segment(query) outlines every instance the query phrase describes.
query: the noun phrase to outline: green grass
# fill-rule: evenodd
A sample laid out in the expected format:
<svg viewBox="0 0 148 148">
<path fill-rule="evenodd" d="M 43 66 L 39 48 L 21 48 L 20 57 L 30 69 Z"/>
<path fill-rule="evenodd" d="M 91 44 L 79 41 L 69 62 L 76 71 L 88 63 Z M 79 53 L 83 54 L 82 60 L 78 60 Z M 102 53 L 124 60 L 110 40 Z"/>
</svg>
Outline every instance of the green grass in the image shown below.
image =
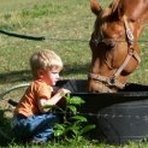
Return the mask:
<svg viewBox="0 0 148 148">
<path fill-rule="evenodd" d="M 88 0 L 42 0 L 44 1 L 36 0 L 1 0 L 0 11 L 0 29 L 5 29 L 9 31 L 16 32 L 21 34 L 25 34 L 37 36 L 45 36 L 46 40 L 40 42 L 20 39 L 7 36 L 0 34 L 0 64 L 1 62 L 0 71 L 0 92 L 1 92 L 15 84 L 19 84 L 25 82 L 31 82 L 31 76 L 28 62 L 31 54 L 35 51 L 46 48 L 54 50 L 58 54 L 60 55 L 64 63 L 65 67 L 64 71 L 60 74 L 63 78 L 86 79 L 90 61 L 91 59 L 91 53 L 88 42 L 92 33 L 95 16 L 91 13 Z M 148 61 L 147 42 L 139 42 L 142 50 L 142 61 L 139 68 L 129 77 L 129 82 L 133 82 L 137 83 L 148 84 Z M 85 141 L 83 138 L 82 142 L 78 143 L 77 145 L 72 142 L 70 147 L 115 147 L 111 145 L 99 144 L 100 143 Z M 141 40 L 147 40 L 148 36 L 148 26 L 146 26 L 145 30 L 142 35 Z M 142 147 L 141 143 L 129 143 L 131 144 L 122 147 Z M 108 4 L 109 0 L 102 1 L 100 2 L 105 6 Z M 57 143 L 56 147 L 61 147 L 63 146 Z M 147 146 L 147 143 L 144 143 L 144 146 Z M 67 144 L 64 142 L 63 147 Z M 12 145 L 10 143 L 10 148 Z M 14 146 L 17 147 L 17 144 Z"/>
</svg>

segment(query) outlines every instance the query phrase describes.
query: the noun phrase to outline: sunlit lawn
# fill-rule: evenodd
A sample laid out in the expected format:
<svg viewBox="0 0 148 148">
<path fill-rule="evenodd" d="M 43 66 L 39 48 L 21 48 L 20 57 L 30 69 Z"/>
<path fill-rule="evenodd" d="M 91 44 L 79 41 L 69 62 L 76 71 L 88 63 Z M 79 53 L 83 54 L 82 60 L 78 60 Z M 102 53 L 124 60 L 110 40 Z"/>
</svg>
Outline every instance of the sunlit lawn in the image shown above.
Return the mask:
<svg viewBox="0 0 148 148">
<path fill-rule="evenodd" d="M 51 49 L 61 56 L 65 66 L 65 70 L 61 73 L 61 77 L 65 79 L 86 79 L 91 58 L 91 54 L 88 42 L 93 29 L 93 25 L 95 17 L 91 12 L 88 0 L 46 0 L 42 1 L 38 0 L 1 0 L 0 9 L 0 14 L 1 18 L 0 23 L 0 28 L 9 31 L 16 32 L 22 34 L 37 36 L 45 36 L 46 40 L 44 41 L 37 41 L 25 40 L 11 37 L 7 36 L 1 34 L 0 39 L 0 61 L 1 65 L 0 68 L 0 92 L 2 92 L 13 85 L 31 81 L 31 76 L 29 68 L 29 58 L 32 53 L 40 49 Z M 129 77 L 129 82 L 148 84 L 148 52 L 147 50 L 148 26 L 146 26 L 143 35 L 142 35 L 140 44 L 142 51 L 142 61 L 140 67 Z M 117 147 L 112 145 L 107 145 L 89 141 L 81 140 L 84 142 L 76 144 L 72 143 L 70 147 L 98 147 L 102 148 L 107 147 Z M 143 146 L 141 143 L 130 143 L 129 146 L 135 148 L 148 146 L 146 142 Z M 101 1 L 104 6 L 109 2 L 109 0 Z M 60 144 L 54 144 L 53 147 L 60 147 Z M 65 142 L 61 147 L 68 146 Z M 128 147 L 128 145 L 120 146 L 121 147 Z M 17 147 L 17 143 L 16 145 L 13 147 Z M 10 147 L 12 146 L 10 143 Z"/>
</svg>

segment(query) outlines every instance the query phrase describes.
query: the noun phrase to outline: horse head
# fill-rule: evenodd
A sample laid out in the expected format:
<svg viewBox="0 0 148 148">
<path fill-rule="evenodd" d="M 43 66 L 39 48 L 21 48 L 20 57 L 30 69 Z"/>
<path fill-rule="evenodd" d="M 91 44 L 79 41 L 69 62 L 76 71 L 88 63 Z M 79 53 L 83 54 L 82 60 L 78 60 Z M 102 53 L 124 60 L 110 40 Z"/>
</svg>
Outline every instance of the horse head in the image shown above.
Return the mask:
<svg viewBox="0 0 148 148">
<path fill-rule="evenodd" d="M 115 0 L 110 4 L 108 8 L 103 9 L 99 3 L 95 0 L 90 0 L 90 5 L 92 12 L 96 15 L 96 19 L 94 25 L 94 30 L 91 36 L 90 42 L 90 46 L 92 53 L 92 58 L 88 78 L 88 90 L 92 92 L 115 92 L 123 88 L 127 82 L 128 76 L 136 69 L 140 62 L 140 48 L 138 42 L 138 40 L 146 22 L 148 21 L 148 0 Z"/>
</svg>

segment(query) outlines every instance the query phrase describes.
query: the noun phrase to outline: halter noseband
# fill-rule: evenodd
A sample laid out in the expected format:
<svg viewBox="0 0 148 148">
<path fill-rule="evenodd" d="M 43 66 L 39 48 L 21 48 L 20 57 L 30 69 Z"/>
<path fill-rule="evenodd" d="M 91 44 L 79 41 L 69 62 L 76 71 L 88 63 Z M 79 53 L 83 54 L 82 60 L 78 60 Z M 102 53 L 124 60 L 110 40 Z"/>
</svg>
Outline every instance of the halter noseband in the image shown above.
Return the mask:
<svg viewBox="0 0 148 148">
<path fill-rule="evenodd" d="M 123 18 L 125 30 L 126 37 L 128 45 L 128 53 L 124 61 L 121 65 L 115 72 L 114 74 L 109 77 L 100 75 L 100 74 L 89 73 L 88 77 L 95 80 L 103 83 L 107 86 L 114 87 L 121 89 L 126 85 L 124 84 L 123 84 L 117 80 L 117 79 L 123 70 L 127 65 L 129 62 L 132 56 L 133 57 L 138 61 L 136 62 L 140 63 L 140 61 L 141 61 L 139 56 L 137 52 L 138 51 L 135 51 L 133 47 L 134 41 L 134 37 L 132 32 L 129 26 L 126 16 L 123 17 Z M 100 38 L 96 39 L 95 38 L 92 42 L 97 46 L 100 43 L 102 43 L 102 36 L 100 41 Z M 102 35 L 102 32 L 99 34 Z M 105 39 L 104 40 L 105 42 Z"/>
</svg>

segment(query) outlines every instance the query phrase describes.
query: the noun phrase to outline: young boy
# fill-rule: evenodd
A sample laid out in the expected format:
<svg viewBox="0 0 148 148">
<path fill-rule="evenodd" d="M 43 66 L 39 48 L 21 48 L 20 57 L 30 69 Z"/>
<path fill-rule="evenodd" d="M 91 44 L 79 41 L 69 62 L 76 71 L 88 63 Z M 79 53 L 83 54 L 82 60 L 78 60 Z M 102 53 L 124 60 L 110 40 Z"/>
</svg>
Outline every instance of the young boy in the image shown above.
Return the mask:
<svg viewBox="0 0 148 148">
<path fill-rule="evenodd" d="M 49 109 L 47 112 L 47 106 L 50 106 L 56 105 L 60 99 L 68 93 L 70 93 L 70 91 L 66 89 L 63 88 L 59 89 L 53 96 L 53 87 L 51 86 L 55 86 L 57 81 L 59 80 L 59 73 L 62 69 L 63 68 L 63 64 L 61 58 L 52 51 L 50 50 L 43 50 L 45 51 L 40 51 L 33 54 L 30 59 L 30 64 L 34 80 L 28 88 L 16 107 L 15 111 L 14 112 L 14 117 L 12 123 L 13 130 L 15 135 L 17 139 L 25 141 L 31 140 L 31 142 L 38 143 L 42 143 L 47 141 L 52 138 L 53 134 L 53 127 L 56 122 L 59 122 L 59 118 L 58 114 L 52 112 L 49 107 Z"/>
</svg>

